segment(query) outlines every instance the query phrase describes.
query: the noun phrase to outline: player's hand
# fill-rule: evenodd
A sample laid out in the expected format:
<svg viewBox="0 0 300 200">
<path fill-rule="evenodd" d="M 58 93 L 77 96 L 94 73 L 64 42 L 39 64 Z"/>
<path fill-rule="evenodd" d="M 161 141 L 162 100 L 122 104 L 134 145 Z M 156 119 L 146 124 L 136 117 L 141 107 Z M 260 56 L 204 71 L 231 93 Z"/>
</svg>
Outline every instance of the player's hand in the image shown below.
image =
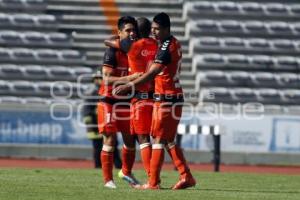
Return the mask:
<svg viewBox="0 0 300 200">
<path fill-rule="evenodd" d="M 120 47 L 120 40 L 118 39 L 108 39 L 110 40 L 105 40 L 104 43 L 106 46 L 119 49 Z"/>
<path fill-rule="evenodd" d="M 117 86 L 114 90 L 113 88 L 112 94 L 115 96 L 119 96 L 127 94 L 130 90 L 134 90 L 133 87 L 134 86 L 130 83 L 128 83 L 126 84 Z"/>
</svg>

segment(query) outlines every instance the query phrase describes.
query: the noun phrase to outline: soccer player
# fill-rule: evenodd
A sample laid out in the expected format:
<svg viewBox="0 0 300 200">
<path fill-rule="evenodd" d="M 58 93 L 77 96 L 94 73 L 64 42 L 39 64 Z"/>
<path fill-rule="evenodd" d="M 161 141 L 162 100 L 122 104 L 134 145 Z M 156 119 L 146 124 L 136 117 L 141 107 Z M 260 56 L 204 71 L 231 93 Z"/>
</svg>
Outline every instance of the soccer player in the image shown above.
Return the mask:
<svg viewBox="0 0 300 200">
<path fill-rule="evenodd" d="M 171 189 L 184 189 L 190 187 L 195 186 L 196 182 L 191 173 L 183 154 L 182 150 L 176 145 L 174 141 L 177 131 L 177 127 L 182 113 L 183 97 L 183 92 L 179 82 L 179 77 L 182 55 L 181 47 L 178 41 L 170 32 L 170 17 L 165 13 L 159 13 L 153 18 L 152 27 L 152 33 L 156 39 L 160 41 L 160 46 L 153 64 L 151 65 L 149 70 L 140 77 L 126 84 L 121 85 L 114 89 L 113 93 L 118 95 L 123 94 L 138 86 L 154 79 L 155 83 L 155 89 L 153 115 L 152 121 L 151 134 L 154 139 L 154 143 L 152 145 L 152 152 L 150 166 L 150 177 L 147 184 L 142 185 L 139 189 L 159 189 L 160 174 L 164 158 L 164 148 L 165 146 L 170 156 L 180 175 L 179 181 Z"/>
<path fill-rule="evenodd" d="M 153 93 L 154 87 L 153 82 L 149 81 L 136 87 L 134 93 L 134 97 L 131 101 L 131 121 L 130 119 L 131 134 L 137 135 L 138 140 L 140 147 L 141 159 L 145 170 L 148 176 L 150 176 L 150 166 L 151 152 L 150 135 L 152 118 L 153 104 Z M 137 19 L 139 38 L 137 41 L 132 40 L 129 38 L 124 39 L 120 41 L 119 40 L 115 41 L 106 41 L 106 44 L 111 46 L 118 47 L 127 52 L 129 65 L 129 73 L 144 73 L 148 70 L 149 66 L 153 63 L 158 47 L 157 41 L 149 37 L 151 30 L 151 22 L 146 18 L 142 17 Z M 119 176 L 122 177 L 122 171 L 120 171 Z"/>
<path fill-rule="evenodd" d="M 124 145 L 122 149 L 122 170 L 128 181 L 132 184 L 138 184 L 138 181 L 134 177 L 131 172 L 135 158 L 135 139 L 130 133 L 130 99 L 117 99 L 113 97 L 112 92 L 114 85 L 127 82 L 135 79 L 140 75 L 139 73 L 128 75 L 128 59 L 126 53 L 118 49 L 112 48 L 107 48 L 104 57 L 104 62 L 102 68 L 102 73 L 103 79 L 99 91 L 101 98 L 98 104 L 98 125 L 99 133 L 103 134 L 103 145 L 101 154 L 102 170 L 103 172 L 104 186 L 108 188 L 117 188 L 113 180 L 113 155 L 115 143 L 117 138 L 116 134 L 119 130 L 122 134 Z M 136 20 L 132 17 L 126 16 L 120 18 L 118 21 L 118 35 L 120 39 L 129 38 L 136 38 Z"/>
</svg>

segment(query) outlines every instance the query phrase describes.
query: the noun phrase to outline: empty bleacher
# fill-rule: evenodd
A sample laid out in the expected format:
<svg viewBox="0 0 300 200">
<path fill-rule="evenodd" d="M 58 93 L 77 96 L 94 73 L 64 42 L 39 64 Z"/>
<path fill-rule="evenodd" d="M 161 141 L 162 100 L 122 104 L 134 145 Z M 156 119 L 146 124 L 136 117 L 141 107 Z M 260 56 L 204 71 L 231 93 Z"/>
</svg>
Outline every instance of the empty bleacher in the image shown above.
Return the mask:
<svg viewBox="0 0 300 200">
<path fill-rule="evenodd" d="M 184 2 L 183 17 L 186 22 L 186 30 L 185 35 L 189 40 L 189 56 L 193 57 L 191 73 L 196 74 L 195 81 L 195 89 L 199 94 L 199 102 L 211 102 L 231 104 L 253 102 L 258 102 L 276 109 L 282 106 L 288 108 L 292 105 L 299 106 L 300 82 L 300 61 L 299 57 L 300 39 L 300 5 L 298 1 L 290 0 L 284 2 L 275 0 L 251 1 L 192 1 Z"/>
<path fill-rule="evenodd" d="M 110 20 L 116 20 L 119 13 L 136 17 L 144 16 L 150 19 L 158 12 L 165 11 L 171 16 L 172 32 L 181 41 L 183 48 L 183 55 L 181 77 L 181 82 L 187 94 L 194 97 L 186 100 L 196 105 L 199 101 L 210 102 L 222 102 L 228 104 L 233 104 L 241 102 L 256 101 L 275 108 L 282 105 L 286 107 L 296 105 L 299 99 L 300 83 L 300 60 L 298 56 L 300 52 L 300 4 L 294 0 L 289 0 L 283 3 L 277 0 L 227 1 L 165 1 L 117 0 L 118 11 L 104 1 L 100 5 L 98 0 L 0 0 L 0 83 L 1 98 L 7 96 L 8 101 L 17 97 L 19 92 L 23 99 L 32 98 L 32 102 L 49 97 L 49 85 L 56 81 L 69 81 L 74 90 L 82 90 L 86 85 L 78 88 L 76 84 L 78 76 L 92 73 L 102 62 L 105 47 L 103 41 L 111 35 L 111 29 L 103 12 L 112 16 Z M 68 94 L 68 89 L 62 86 L 54 89 L 59 95 Z M 80 97 L 74 92 L 72 98 L 76 100 Z"/>
<path fill-rule="evenodd" d="M 85 52 L 73 46 L 73 37 L 72 33 L 60 30 L 59 23 L 60 15 L 51 14 L 47 11 L 48 5 L 48 0 L 0 0 L 0 83 L 0 99 L 1 103 L 19 103 L 25 105 L 26 103 L 37 104 L 43 103 L 48 104 L 56 100 L 66 100 L 72 102 L 79 98 L 80 92 L 90 86 L 90 82 L 82 82 L 82 84 L 77 83 L 78 79 L 81 75 L 92 74 L 94 70 L 88 65 L 86 65 Z"/>
</svg>

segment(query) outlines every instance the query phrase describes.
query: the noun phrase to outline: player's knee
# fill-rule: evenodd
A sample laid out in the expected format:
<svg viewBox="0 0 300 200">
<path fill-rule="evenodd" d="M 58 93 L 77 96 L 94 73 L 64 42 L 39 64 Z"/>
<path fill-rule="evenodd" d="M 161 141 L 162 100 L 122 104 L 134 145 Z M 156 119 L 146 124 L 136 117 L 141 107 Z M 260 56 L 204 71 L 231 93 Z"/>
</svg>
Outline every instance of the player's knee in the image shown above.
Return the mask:
<svg viewBox="0 0 300 200">
<path fill-rule="evenodd" d="M 114 146 L 106 145 L 104 144 L 102 148 L 102 151 L 109 152 L 114 152 Z"/>
<path fill-rule="evenodd" d="M 176 145 L 176 143 L 174 142 L 168 142 L 166 146 L 165 146 L 167 150 L 174 148 Z"/>
<path fill-rule="evenodd" d="M 129 146 L 125 144 L 124 143 L 123 148 L 130 151 L 135 151 L 135 145 Z"/>
<path fill-rule="evenodd" d="M 148 143 L 150 142 L 150 136 L 146 135 L 138 135 L 138 140 L 139 144 Z"/>
<path fill-rule="evenodd" d="M 151 143 L 149 142 L 145 142 L 147 143 L 142 143 L 138 146 L 140 146 L 140 150 L 141 150 L 150 146 L 151 146 Z"/>
</svg>

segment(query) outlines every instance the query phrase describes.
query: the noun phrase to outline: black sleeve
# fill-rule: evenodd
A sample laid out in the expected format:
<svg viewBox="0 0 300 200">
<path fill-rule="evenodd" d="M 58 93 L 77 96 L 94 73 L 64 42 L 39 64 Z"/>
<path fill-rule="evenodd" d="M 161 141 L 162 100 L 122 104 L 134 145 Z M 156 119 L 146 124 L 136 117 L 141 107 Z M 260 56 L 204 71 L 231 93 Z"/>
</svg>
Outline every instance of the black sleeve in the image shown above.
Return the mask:
<svg viewBox="0 0 300 200">
<path fill-rule="evenodd" d="M 166 40 L 161 46 L 158 51 L 156 55 L 156 57 L 154 62 L 156 63 L 163 64 L 165 65 L 170 63 L 171 61 L 171 56 L 169 48 L 170 44 L 170 40 Z"/>
<path fill-rule="evenodd" d="M 128 53 L 134 41 L 135 40 L 133 40 L 128 37 L 120 41 L 120 46 L 121 50 L 127 53 Z"/>
<path fill-rule="evenodd" d="M 109 66 L 114 68 L 117 64 L 116 55 L 116 49 L 115 49 L 111 47 L 110 47 L 106 49 L 104 56 L 103 65 Z"/>
</svg>

